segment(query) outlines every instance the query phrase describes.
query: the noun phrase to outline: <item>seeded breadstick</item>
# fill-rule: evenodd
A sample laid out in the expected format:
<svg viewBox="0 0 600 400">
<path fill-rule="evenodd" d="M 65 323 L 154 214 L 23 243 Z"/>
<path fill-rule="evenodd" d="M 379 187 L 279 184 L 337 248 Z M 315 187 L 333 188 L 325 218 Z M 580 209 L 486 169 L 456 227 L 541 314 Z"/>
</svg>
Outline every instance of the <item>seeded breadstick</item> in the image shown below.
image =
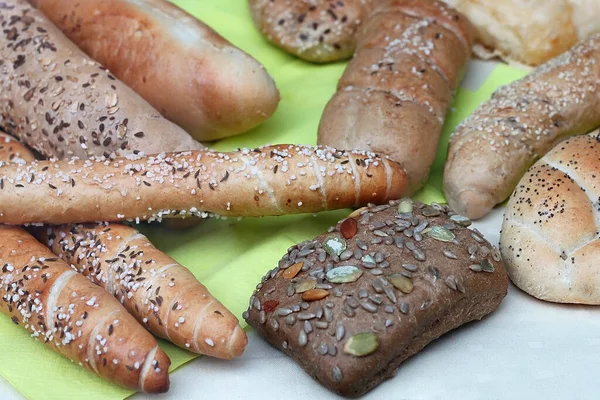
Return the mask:
<svg viewBox="0 0 600 400">
<path fill-rule="evenodd" d="M 146 156 L 133 156 L 111 159 L 44 161 L 33 162 L 25 165 L 9 164 L 0 166 L 0 223 L 13 224 L 40 223 L 56 224 L 101 221 L 159 221 L 164 217 L 207 216 L 259 216 L 306 213 L 384 202 L 402 195 L 406 188 L 407 181 L 405 172 L 399 164 L 365 151 L 339 151 L 331 148 L 290 145 L 280 145 L 227 153 L 219 153 L 206 150 Z"/>
<path fill-rule="evenodd" d="M 405 166 L 409 179 L 409 194 L 418 190 L 428 178 L 430 167 L 434 160 L 444 120 L 453 99 L 453 95 L 463 73 L 470 56 L 473 37 L 470 24 L 465 18 L 441 2 L 429 0 L 384 0 L 376 3 L 372 14 L 362 26 L 358 40 L 357 51 L 338 84 L 337 92 L 326 106 L 319 127 L 319 144 L 329 145 L 340 148 L 361 148 L 388 155 Z"/>
<path fill-rule="evenodd" d="M 263 35 L 270 41 L 282 49 L 307 61 L 322 63 L 334 61 L 350 57 L 353 53 L 356 45 L 355 35 L 362 22 L 368 15 L 372 6 L 373 0 L 346 0 L 342 1 L 324 0 L 249 0 L 250 8 L 254 22 Z"/>
<path fill-rule="evenodd" d="M 169 151 L 198 149 L 202 147 L 180 128 L 163 118 L 159 113 L 128 87 L 114 78 L 110 72 L 87 56 L 72 43 L 49 21 L 38 11 L 23 0 L 8 0 L 1 3 L 0 61 L 0 127 L 14 135 L 46 157 L 69 158 L 73 156 L 84 158 L 111 154 L 116 151 L 129 152 L 140 150 L 148 154 Z"/>
<path fill-rule="evenodd" d="M 5 162 L 25 163 L 36 160 L 35 158 L 29 149 L 28 149 L 20 142 L 4 132 L 0 132 L 0 163 Z"/>
<path fill-rule="evenodd" d="M 174 260 L 154 247 L 146 237 L 133 228 L 123 225 L 106 223 L 90 225 L 64 225 L 56 227 L 39 228 L 35 235 L 64 261 L 72 265 L 79 272 L 114 295 L 137 320 L 153 333 L 191 351 L 219 358 L 230 359 L 241 355 L 247 342 L 247 338 L 236 317 L 211 295 L 205 287 L 197 281 L 193 274 Z"/>
<path fill-rule="evenodd" d="M 459 212 L 472 218 L 483 217 L 497 204 L 505 200 L 529 167 L 562 139 L 571 135 L 587 133 L 600 124 L 600 35 L 596 35 L 581 42 L 566 53 L 539 67 L 526 77 L 499 89 L 457 128 L 450 140 L 449 152 L 444 175 L 444 188 L 449 204 Z"/>
</svg>

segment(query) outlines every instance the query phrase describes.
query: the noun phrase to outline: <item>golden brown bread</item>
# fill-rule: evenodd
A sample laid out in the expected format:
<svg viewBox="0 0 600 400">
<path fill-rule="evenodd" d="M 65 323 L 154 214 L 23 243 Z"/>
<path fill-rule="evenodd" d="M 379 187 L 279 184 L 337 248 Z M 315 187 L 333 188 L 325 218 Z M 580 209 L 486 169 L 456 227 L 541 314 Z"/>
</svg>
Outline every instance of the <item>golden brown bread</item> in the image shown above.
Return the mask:
<svg viewBox="0 0 600 400">
<path fill-rule="evenodd" d="M 520 288 L 531 295 L 543 300 L 563 303 L 600 304 L 600 274 L 597 267 L 600 253 L 600 137 L 597 131 L 591 134 L 574 137 L 559 143 L 527 171 L 508 202 L 501 234 L 501 250 L 511 279 Z"/>
<path fill-rule="evenodd" d="M 250 9 L 254 23 L 263 35 L 275 45 L 290 53 L 307 61 L 318 63 L 324 63 L 349 58 L 354 52 L 356 44 L 356 34 L 361 24 L 371 11 L 373 0 L 346 0 L 342 1 L 326 0 L 249 0 Z"/>
<path fill-rule="evenodd" d="M 461 15 L 438 1 L 386 0 L 375 4 L 373 13 L 363 25 L 359 34 L 357 51 L 338 84 L 337 92 L 326 106 L 319 127 L 318 143 L 345 148 L 362 148 L 388 155 L 405 166 L 409 179 L 409 194 L 418 190 L 427 179 L 430 167 L 434 159 L 443 123 L 453 98 L 454 91 L 461 78 L 470 55 L 473 34 L 469 22 Z"/>
<path fill-rule="evenodd" d="M 112 159 L 41 161 L 21 165 L 9 164 L 0 166 L 0 223 L 12 224 L 39 223 L 57 224 L 102 221 L 144 220 L 157 221 L 169 217 L 202 216 L 259 216 L 306 213 L 384 202 L 400 196 L 405 192 L 407 183 L 406 174 L 401 165 L 366 151 L 339 151 L 331 148 L 294 145 L 278 145 L 227 153 L 220 153 L 206 150 L 145 156 L 134 156 Z"/>
<path fill-rule="evenodd" d="M 0 126 L 46 157 L 69 158 L 74 155 L 83 158 L 106 155 L 116 151 L 131 152 L 139 149 L 149 153 L 168 151 L 198 149 L 203 147 L 180 128 L 163 118 L 157 111 L 103 67 L 88 57 L 71 42 L 46 18 L 24 0 L 6 0 L 2 4 L 0 45 Z"/>
<path fill-rule="evenodd" d="M 458 212 L 471 218 L 478 218 L 487 214 L 493 207 L 506 199 L 529 167 L 561 140 L 567 136 L 586 133 L 600 125 L 600 95 L 600 33 L 581 42 L 566 53 L 539 67 L 524 78 L 498 89 L 488 101 L 484 103 L 459 125 L 451 137 L 444 174 L 444 190 L 449 203 Z"/>
<path fill-rule="evenodd" d="M 96 284 L 102 287 L 115 296 L 134 317 L 154 334 L 190 351 L 224 359 L 231 359 L 242 354 L 247 343 L 247 338 L 236 317 L 219 302 L 194 276 L 190 271 L 153 246 L 145 236 L 133 228 L 124 225 L 103 223 L 83 225 L 66 225 L 36 229 L 34 234 L 58 256 Z"/>
<path fill-rule="evenodd" d="M 279 94 L 272 79 L 260 63 L 227 41 L 211 28 L 183 10 L 165 0 L 30 0 L 76 44 L 90 56 L 111 70 L 111 72 L 157 109 L 167 118 L 183 128 L 199 141 L 209 141 L 244 132 L 260 124 L 273 114 L 279 101 Z"/>
<path fill-rule="evenodd" d="M 30 150 L 20 142 L 11 136 L 5 133 L 0 131 L 0 163 L 5 162 L 24 163 L 36 160 L 34 156 Z"/>
</svg>

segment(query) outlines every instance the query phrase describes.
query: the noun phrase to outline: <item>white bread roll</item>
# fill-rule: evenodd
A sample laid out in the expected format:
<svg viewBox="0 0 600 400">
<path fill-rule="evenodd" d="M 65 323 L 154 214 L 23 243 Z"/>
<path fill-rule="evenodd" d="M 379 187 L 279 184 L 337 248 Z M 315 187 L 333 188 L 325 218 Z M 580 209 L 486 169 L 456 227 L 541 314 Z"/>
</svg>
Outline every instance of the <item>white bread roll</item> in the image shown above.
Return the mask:
<svg viewBox="0 0 600 400">
<path fill-rule="evenodd" d="M 474 47 L 476 55 L 486 58 L 498 55 L 507 60 L 514 61 L 533 66 L 537 66 L 566 51 L 577 42 L 586 38 L 595 33 L 600 32 L 600 5 L 597 0 L 442 0 L 456 8 L 468 17 L 475 27 L 479 46 Z"/>
<path fill-rule="evenodd" d="M 558 144 L 532 167 L 522 179 L 511 197 L 506 209 L 502 231 L 500 248 L 511 280 L 520 288 L 531 295 L 543 300 L 562 303 L 600 304 L 600 131 L 587 135 L 574 137 Z"/>
</svg>

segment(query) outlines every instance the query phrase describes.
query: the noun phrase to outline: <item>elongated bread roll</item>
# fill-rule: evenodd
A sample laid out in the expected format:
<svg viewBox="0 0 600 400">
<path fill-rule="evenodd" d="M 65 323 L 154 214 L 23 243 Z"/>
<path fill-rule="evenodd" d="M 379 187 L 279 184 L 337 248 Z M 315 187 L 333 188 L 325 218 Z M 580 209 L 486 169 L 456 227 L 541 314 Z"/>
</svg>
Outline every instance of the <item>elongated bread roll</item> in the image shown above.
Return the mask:
<svg viewBox="0 0 600 400">
<path fill-rule="evenodd" d="M 448 157 L 444 174 L 444 190 L 449 203 L 457 212 L 474 219 L 486 215 L 494 206 L 507 198 L 527 169 L 559 141 L 567 136 L 586 133 L 600 125 L 600 35 L 583 41 L 566 53 L 541 66 L 524 78 L 499 89 L 471 115 L 457 127 L 450 140 Z"/>
<path fill-rule="evenodd" d="M 531 167 L 522 179 L 510 199 L 506 209 L 501 237 L 501 250 L 511 279 L 520 288 L 531 295 L 543 300 L 563 303 L 600 304 L 600 271 L 598 267 L 600 256 L 600 140 L 599 131 L 592 134 L 574 137 L 561 142 Z"/>
<path fill-rule="evenodd" d="M 364 24 L 359 35 L 357 51 L 338 84 L 337 92 L 326 106 L 320 123 L 318 143 L 341 148 L 362 148 L 388 155 L 405 166 L 409 179 L 409 194 L 418 190 L 427 179 L 434 159 L 444 119 L 453 99 L 453 93 L 459 82 L 470 56 L 472 40 L 471 26 L 465 18 L 439 1 L 387 0 L 376 3 L 374 12 Z"/>
<path fill-rule="evenodd" d="M 353 54 L 356 44 L 356 34 L 361 24 L 368 16 L 372 7 L 373 0 L 346 0 L 342 1 L 322 0 L 249 0 L 250 9 L 254 23 L 265 37 L 275 45 L 290 53 L 307 61 L 322 63 L 344 59 L 349 57 Z"/>
<path fill-rule="evenodd" d="M 101 221 L 146 220 L 155 221 L 167 217 L 202 216 L 259 216 L 306 213 L 384 202 L 401 196 L 406 189 L 407 182 L 406 175 L 401 165 L 366 151 L 339 151 L 331 148 L 290 145 L 279 145 L 228 153 L 205 151 L 171 153 L 152 156 L 132 156 L 128 158 L 33 162 L 25 165 L 9 164 L 0 166 L 0 223 L 14 224 L 37 223 L 56 224 Z"/>
<path fill-rule="evenodd" d="M 92 281 L 116 296 L 128 311 L 153 333 L 191 351 L 219 358 L 230 359 L 241 355 L 247 343 L 247 338 L 236 317 L 221 304 L 194 276 L 191 272 L 153 246 L 146 237 L 133 228 L 118 224 L 66 225 L 36 229 L 36 236 L 58 256 Z"/>
<path fill-rule="evenodd" d="M 103 67 L 88 57 L 71 42 L 46 18 L 24 0 L 8 0 L 3 2 L 0 39 L 0 126 L 46 157 L 68 158 L 72 156 L 85 157 L 108 155 L 116 151 L 129 152 L 140 150 L 149 153 L 168 151 L 200 149 L 201 145 L 180 128 L 162 117 L 157 111 Z"/>
<path fill-rule="evenodd" d="M 24 163 L 36 160 L 34 156 L 29 149 L 28 149 L 20 142 L 11 136 L 5 133 L 0 131 L 0 163 L 6 162 L 19 163 Z"/>
<path fill-rule="evenodd" d="M 3 266 L 0 272 L 1 292 L 0 311 L 11 318 L 13 322 L 32 332 L 33 337 L 43 342 L 50 348 L 104 378 L 127 388 L 150 393 L 166 392 L 169 387 L 168 368 L 171 361 L 159 347 L 155 339 L 108 293 L 74 271 L 22 228 L 0 225 L 0 262 Z"/>
<path fill-rule="evenodd" d="M 165 0 L 30 0 L 62 29 L 64 33 L 89 55 L 112 71 L 116 77 L 128 85 L 170 120 L 182 127 L 198 140 L 209 141 L 244 132 L 260 124 L 273 114 L 279 101 L 279 94 L 272 79 L 261 64 L 253 58 L 228 42 L 212 29 L 181 9 Z"/>
<path fill-rule="evenodd" d="M 507 60 L 537 66 L 566 51 L 578 42 L 595 33 L 600 33 L 600 8 L 596 0 L 442 0 L 456 8 L 470 19 L 476 28 L 478 45 L 474 49 L 477 55 L 487 58 L 497 55 Z"/>
</svg>

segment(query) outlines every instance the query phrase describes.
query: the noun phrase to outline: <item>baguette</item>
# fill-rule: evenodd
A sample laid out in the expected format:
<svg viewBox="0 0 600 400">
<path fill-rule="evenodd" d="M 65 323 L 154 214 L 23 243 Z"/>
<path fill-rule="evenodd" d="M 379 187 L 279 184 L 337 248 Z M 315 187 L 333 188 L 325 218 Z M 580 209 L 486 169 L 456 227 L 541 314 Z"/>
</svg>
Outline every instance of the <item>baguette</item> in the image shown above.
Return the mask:
<svg viewBox="0 0 600 400">
<path fill-rule="evenodd" d="M 346 0 L 342 1 L 322 0 L 249 0 L 251 15 L 256 26 L 267 39 L 280 48 L 304 60 L 316 63 L 323 63 L 335 61 L 350 57 L 354 52 L 356 45 L 356 34 L 363 20 L 366 19 L 372 7 L 373 0 Z"/>
<path fill-rule="evenodd" d="M 384 202 L 399 197 L 405 191 L 407 182 L 406 175 L 401 165 L 365 151 L 343 152 L 331 148 L 287 145 L 280 145 L 227 153 L 204 151 L 172 153 L 149 156 L 134 156 L 111 159 L 44 161 L 33 162 L 25 165 L 9 164 L 0 166 L 0 223 L 11 224 L 42 223 L 55 224 L 104 221 L 158 221 L 167 217 L 202 216 L 259 216 L 306 213 Z"/>
<path fill-rule="evenodd" d="M 362 148 L 388 155 L 405 166 L 409 179 L 408 195 L 418 190 L 428 178 L 430 166 L 433 162 L 445 117 L 453 98 L 453 94 L 462 76 L 470 55 L 473 37 L 470 24 L 464 17 L 438 1 L 396 0 L 386 0 L 376 4 L 373 13 L 361 28 L 357 51 L 338 84 L 337 92 L 328 103 L 321 118 L 317 143 L 342 148 Z"/>
<path fill-rule="evenodd" d="M 246 131 L 260 124 L 273 114 L 279 101 L 279 93 L 272 79 L 261 64 L 253 58 L 228 42 L 212 29 L 181 9 L 165 0 L 29 0 L 43 12 L 72 40 L 89 55 L 111 70 L 115 76 L 133 89 L 170 120 L 182 127 L 199 141 L 210 141 Z"/>
<path fill-rule="evenodd" d="M 69 158 L 73 156 L 84 158 L 95 156 L 107 156 L 115 152 L 128 152 L 142 151 L 148 154 L 169 151 L 200 149 L 202 146 L 181 129 L 161 116 L 157 111 L 103 67 L 85 55 L 39 12 L 24 0 L 7 0 L 2 3 L 0 47 L 0 126 L 46 157 Z"/>
<path fill-rule="evenodd" d="M 449 203 L 456 211 L 473 219 L 486 215 L 493 207 L 506 199 L 529 167 L 559 141 L 568 136 L 587 133 L 600 124 L 600 33 L 581 42 L 566 53 L 539 67 L 524 78 L 498 89 L 488 101 L 484 103 L 457 127 L 450 140 L 447 160 L 444 173 L 444 190 Z"/>
<path fill-rule="evenodd" d="M 103 223 L 90 225 L 66 225 L 35 229 L 36 236 L 63 260 L 71 265 L 79 272 L 114 295 L 135 318 L 154 334 L 190 351 L 224 359 L 231 359 L 241 355 L 247 343 L 247 338 L 236 317 L 217 300 L 209 292 L 187 269 L 154 247 L 146 237 L 133 228 L 124 225 Z"/>
</svg>

